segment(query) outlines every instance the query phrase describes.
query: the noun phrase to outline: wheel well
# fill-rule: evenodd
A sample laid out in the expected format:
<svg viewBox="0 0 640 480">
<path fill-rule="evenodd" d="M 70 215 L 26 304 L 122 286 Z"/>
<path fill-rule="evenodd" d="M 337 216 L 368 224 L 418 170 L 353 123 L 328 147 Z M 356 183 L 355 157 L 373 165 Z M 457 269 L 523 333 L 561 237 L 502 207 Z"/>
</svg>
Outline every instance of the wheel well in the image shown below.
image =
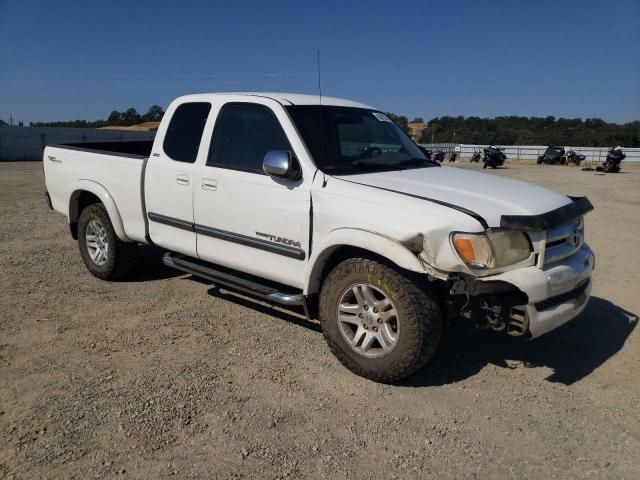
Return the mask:
<svg viewBox="0 0 640 480">
<path fill-rule="evenodd" d="M 72 237 L 76 240 L 78 239 L 78 220 L 83 210 L 91 204 L 102 203 L 100 199 L 93 193 L 84 190 L 80 190 L 73 193 L 70 200 L 69 211 L 69 224 Z"/>
<path fill-rule="evenodd" d="M 400 271 L 417 282 L 427 282 L 427 275 L 414 272 L 401 267 L 387 258 L 374 252 L 358 247 L 348 245 L 337 246 L 326 254 L 326 258 L 320 258 L 315 261 L 322 262 L 321 267 L 313 270 L 310 282 L 309 294 L 307 296 L 307 306 L 309 313 L 312 318 L 317 318 L 318 308 L 319 294 L 325 279 L 328 275 L 337 265 L 346 260 L 352 258 L 364 258 L 376 261 Z M 445 284 L 440 280 L 435 280 L 429 283 Z"/>
</svg>

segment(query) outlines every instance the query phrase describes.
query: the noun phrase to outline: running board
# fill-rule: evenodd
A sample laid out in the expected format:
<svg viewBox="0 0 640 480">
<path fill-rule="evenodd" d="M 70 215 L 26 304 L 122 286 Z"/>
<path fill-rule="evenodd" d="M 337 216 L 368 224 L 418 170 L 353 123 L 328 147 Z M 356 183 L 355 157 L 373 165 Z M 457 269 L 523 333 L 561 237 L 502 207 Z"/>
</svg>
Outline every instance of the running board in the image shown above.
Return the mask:
<svg viewBox="0 0 640 480">
<path fill-rule="evenodd" d="M 216 284 L 225 286 L 278 304 L 290 306 L 304 306 L 306 311 L 306 304 L 304 295 L 298 294 L 281 292 L 274 288 L 228 273 L 217 270 L 201 264 L 196 260 L 185 256 L 166 253 L 163 257 L 163 263 L 167 266 L 174 268 L 211 281 Z"/>
</svg>

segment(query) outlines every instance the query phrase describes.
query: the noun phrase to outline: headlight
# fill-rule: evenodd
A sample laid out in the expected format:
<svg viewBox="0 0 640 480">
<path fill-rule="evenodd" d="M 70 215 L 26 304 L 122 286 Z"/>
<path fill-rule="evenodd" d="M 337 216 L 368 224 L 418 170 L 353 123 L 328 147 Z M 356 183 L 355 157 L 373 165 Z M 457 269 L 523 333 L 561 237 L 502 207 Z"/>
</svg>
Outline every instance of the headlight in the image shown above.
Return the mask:
<svg viewBox="0 0 640 480">
<path fill-rule="evenodd" d="M 457 233 L 453 235 L 453 246 L 460 257 L 469 267 L 480 269 L 488 269 L 501 267 L 517 263 L 526 260 L 531 255 L 531 248 L 527 236 L 521 232 L 500 231 L 477 234 L 473 233 Z"/>
</svg>

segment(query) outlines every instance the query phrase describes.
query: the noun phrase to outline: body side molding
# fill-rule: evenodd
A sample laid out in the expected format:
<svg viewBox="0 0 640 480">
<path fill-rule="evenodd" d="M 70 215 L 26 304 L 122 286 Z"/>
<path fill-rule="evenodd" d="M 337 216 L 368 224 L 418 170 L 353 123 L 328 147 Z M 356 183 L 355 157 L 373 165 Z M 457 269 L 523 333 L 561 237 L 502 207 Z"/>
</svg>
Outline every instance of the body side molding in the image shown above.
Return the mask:
<svg viewBox="0 0 640 480">
<path fill-rule="evenodd" d="M 198 234 L 220 239 L 269 252 L 298 260 L 303 260 L 307 257 L 305 251 L 299 248 L 255 238 L 245 235 L 196 224 L 191 222 L 159 214 L 150 211 L 147 218 L 151 221 L 174 227 L 180 229 L 194 232 Z"/>
</svg>

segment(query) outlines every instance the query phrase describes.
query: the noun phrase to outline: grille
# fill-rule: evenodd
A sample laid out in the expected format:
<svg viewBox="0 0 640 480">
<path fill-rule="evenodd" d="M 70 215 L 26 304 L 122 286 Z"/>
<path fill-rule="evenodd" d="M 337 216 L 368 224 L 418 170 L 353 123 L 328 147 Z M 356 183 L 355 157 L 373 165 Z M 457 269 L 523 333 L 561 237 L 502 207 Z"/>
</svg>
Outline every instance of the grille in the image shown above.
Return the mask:
<svg viewBox="0 0 640 480">
<path fill-rule="evenodd" d="M 582 217 L 568 224 L 547 232 L 545 245 L 544 264 L 553 263 L 572 255 L 583 245 L 584 231 L 584 225 Z"/>
<path fill-rule="evenodd" d="M 545 310 L 552 308 L 575 299 L 579 297 L 584 293 L 588 286 L 590 281 L 589 279 L 582 281 L 577 287 L 570 291 L 559 295 L 536 303 L 535 306 L 538 311 Z"/>
</svg>

